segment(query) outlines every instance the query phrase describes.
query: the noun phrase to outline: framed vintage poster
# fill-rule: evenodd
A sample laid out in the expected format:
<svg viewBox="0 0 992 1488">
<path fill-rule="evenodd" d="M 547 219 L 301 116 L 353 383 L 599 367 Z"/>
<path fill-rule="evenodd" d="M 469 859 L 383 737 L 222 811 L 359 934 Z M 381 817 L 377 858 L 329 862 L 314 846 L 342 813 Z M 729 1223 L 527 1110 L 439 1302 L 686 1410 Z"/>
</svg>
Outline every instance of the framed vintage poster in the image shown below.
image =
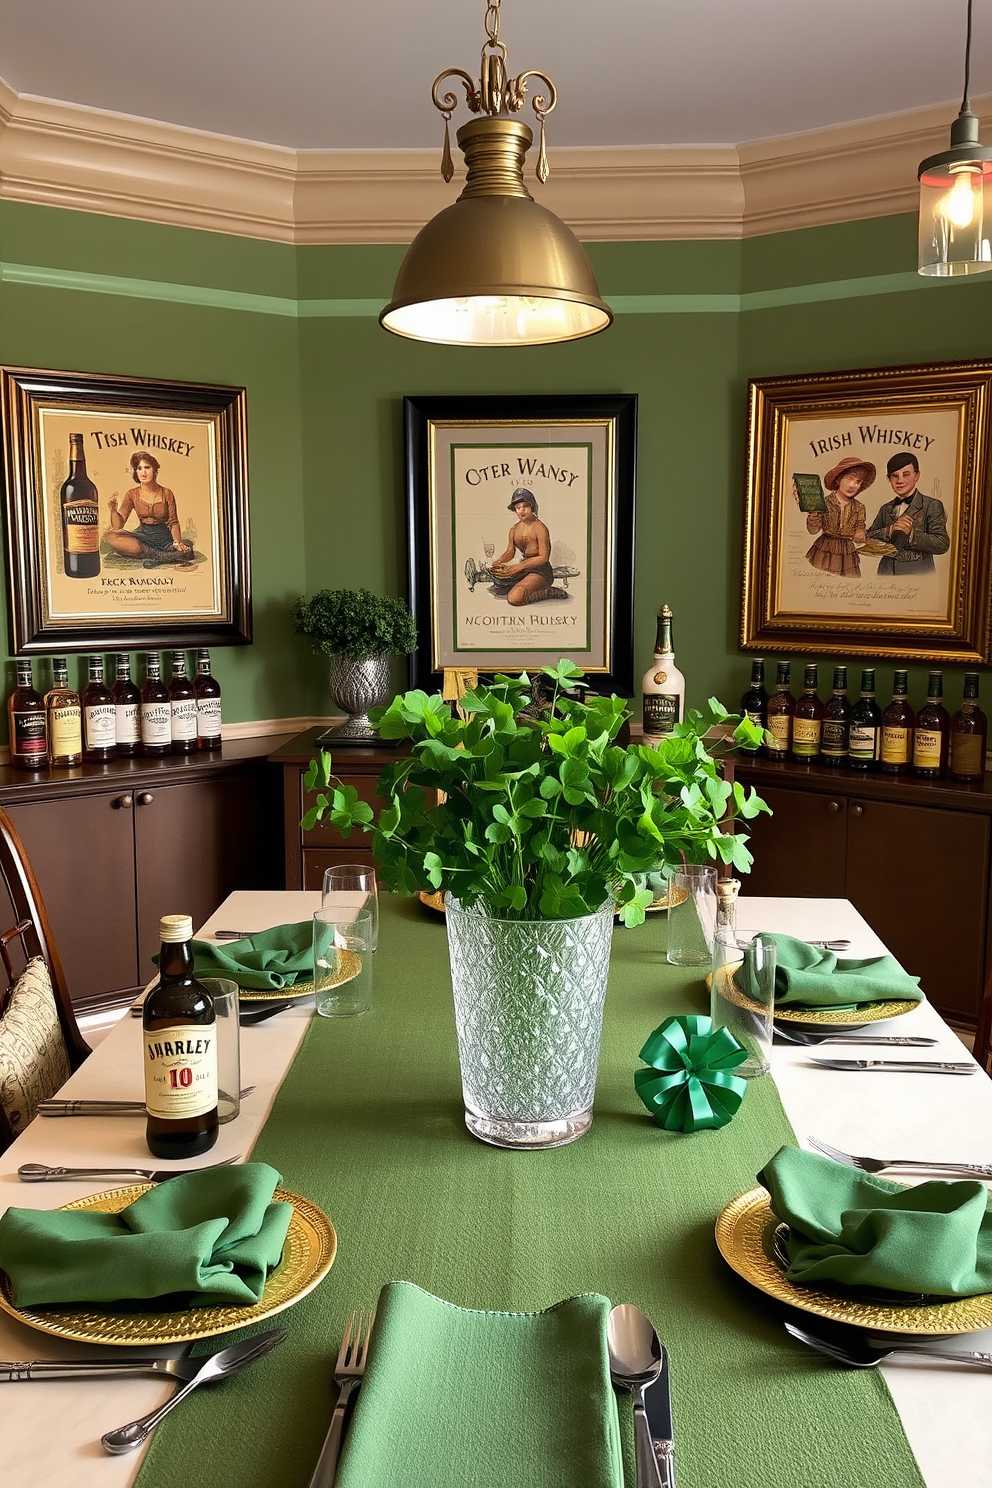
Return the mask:
<svg viewBox="0 0 992 1488">
<path fill-rule="evenodd" d="M 35 371 L 9 367 L 0 369 L 0 401 L 2 405 L 8 585 L 14 654 L 246 643 L 251 640 L 250 574 L 244 389 L 81 373 Z"/>
<path fill-rule="evenodd" d="M 990 471 L 992 359 L 751 380 L 740 641 L 744 650 L 876 657 L 962 665 L 990 662 L 990 549 L 992 542 Z"/>
<path fill-rule="evenodd" d="M 420 639 L 413 666 L 414 686 L 436 687 L 444 668 L 469 667 L 486 674 L 534 669 L 567 657 L 586 672 L 593 690 L 631 695 L 633 687 L 633 536 L 636 426 L 636 395 L 607 394 L 563 396 L 412 397 L 405 400 L 410 600 Z"/>
</svg>

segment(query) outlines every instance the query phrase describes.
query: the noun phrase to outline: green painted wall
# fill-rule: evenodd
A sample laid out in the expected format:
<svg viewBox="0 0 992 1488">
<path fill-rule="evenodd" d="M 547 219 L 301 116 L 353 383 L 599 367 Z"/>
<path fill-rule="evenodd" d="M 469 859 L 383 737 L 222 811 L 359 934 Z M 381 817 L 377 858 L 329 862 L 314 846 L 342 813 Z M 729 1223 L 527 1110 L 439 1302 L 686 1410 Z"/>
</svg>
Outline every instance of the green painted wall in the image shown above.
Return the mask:
<svg viewBox="0 0 992 1488">
<path fill-rule="evenodd" d="M 651 656 L 656 606 L 666 599 L 675 611 L 678 654 L 694 704 L 715 692 L 733 704 L 745 684 L 749 662 L 737 649 L 746 387 L 748 376 L 986 355 L 992 312 L 992 283 L 936 284 L 914 275 L 915 222 L 899 217 L 734 242 L 593 244 L 590 249 L 603 292 L 618 314 L 607 334 L 569 346 L 489 352 L 423 346 L 387 336 L 376 326 L 376 310 L 388 299 L 402 251 L 399 247 L 293 247 L 39 207 L 0 203 L 0 361 L 10 364 L 243 384 L 248 390 L 255 645 L 216 652 L 215 667 L 225 692 L 225 718 L 236 720 L 326 711 L 323 665 L 293 633 L 288 611 L 297 595 L 324 586 L 362 585 L 399 594 L 405 588 L 405 525 L 401 407 L 404 394 L 621 391 L 639 394 L 634 663 L 638 674 Z M 8 652 L 5 617 L 0 620 L 0 655 Z"/>
</svg>

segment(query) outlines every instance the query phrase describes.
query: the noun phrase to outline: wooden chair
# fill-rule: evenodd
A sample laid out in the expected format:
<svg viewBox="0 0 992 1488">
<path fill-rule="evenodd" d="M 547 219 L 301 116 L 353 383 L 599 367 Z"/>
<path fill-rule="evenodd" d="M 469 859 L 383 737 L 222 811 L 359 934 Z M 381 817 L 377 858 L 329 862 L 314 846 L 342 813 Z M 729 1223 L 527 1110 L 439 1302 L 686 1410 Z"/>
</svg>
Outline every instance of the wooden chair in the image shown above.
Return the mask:
<svg viewBox="0 0 992 1488">
<path fill-rule="evenodd" d="M 0 1150 L 4 1150 L 27 1121 L 33 1117 L 36 1101 L 51 1096 L 70 1072 L 76 1070 L 91 1051 L 79 1031 L 39 890 L 19 837 L 5 812 L 0 808 L 0 924 L 9 912 L 13 924 L 0 935 L 0 1080 Z M 5 890 L 10 905 L 3 903 Z"/>
</svg>

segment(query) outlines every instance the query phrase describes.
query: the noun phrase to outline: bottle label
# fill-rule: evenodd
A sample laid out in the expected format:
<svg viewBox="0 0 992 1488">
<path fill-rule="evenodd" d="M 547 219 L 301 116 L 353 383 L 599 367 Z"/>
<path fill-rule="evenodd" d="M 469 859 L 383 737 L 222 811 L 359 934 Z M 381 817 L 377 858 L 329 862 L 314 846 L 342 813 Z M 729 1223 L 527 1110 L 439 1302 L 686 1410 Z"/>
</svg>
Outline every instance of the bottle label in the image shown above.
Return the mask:
<svg viewBox="0 0 992 1488">
<path fill-rule="evenodd" d="M 174 700 L 171 704 L 171 740 L 191 740 L 196 738 L 197 732 L 197 712 L 195 698 Z"/>
<path fill-rule="evenodd" d="M 159 1031 L 145 1030 L 143 1038 L 145 1053 L 145 1097 L 148 1114 L 161 1119 L 181 1119 L 203 1115 L 217 1106 L 217 1063 L 215 1024 L 173 1025 Z"/>
<path fill-rule="evenodd" d="M 917 728 L 915 732 L 913 752 L 913 767 L 924 769 L 938 769 L 940 765 L 941 749 L 941 732 L 934 730 L 922 728 Z"/>
<path fill-rule="evenodd" d="M 171 710 L 168 700 L 149 703 L 142 703 L 140 709 L 140 725 L 141 743 L 151 745 L 170 745 L 172 737 L 171 728 Z"/>
<path fill-rule="evenodd" d="M 771 737 L 765 739 L 766 746 L 770 752 L 784 754 L 788 752 L 790 740 L 790 729 L 791 717 L 787 714 L 770 715 L 767 722 L 768 733 Z"/>
<path fill-rule="evenodd" d="M 824 720 L 822 728 L 822 745 L 821 752 L 825 755 L 832 757 L 846 757 L 849 752 L 849 724 L 833 720 Z"/>
<path fill-rule="evenodd" d="M 116 710 L 113 703 L 100 703 L 84 708 L 86 748 L 91 749 L 112 749 L 116 741 Z"/>
<path fill-rule="evenodd" d="M 972 735 L 952 735 L 951 746 L 951 768 L 954 773 L 978 777 L 983 775 L 985 766 L 983 740 L 980 734 Z"/>
<path fill-rule="evenodd" d="M 200 737 L 205 738 L 221 737 L 222 712 L 221 698 L 217 697 L 206 697 L 197 699 L 197 730 Z"/>
<path fill-rule="evenodd" d="M 808 719 L 793 717 L 793 754 L 801 756 L 814 756 L 819 753 L 822 725 L 822 721 L 818 719 Z"/>
<path fill-rule="evenodd" d="M 14 711 L 12 716 L 13 722 L 13 744 L 12 753 L 15 758 L 44 761 L 47 754 L 47 730 L 44 712 L 36 710 L 29 712 Z"/>
<path fill-rule="evenodd" d="M 881 742 L 881 759 L 882 763 L 904 764 L 910 761 L 912 742 L 912 730 L 906 727 L 883 726 Z"/>
<path fill-rule="evenodd" d="M 852 724 L 850 730 L 849 752 L 852 759 L 876 761 L 878 757 L 879 743 L 879 729 L 875 726 Z"/>
<path fill-rule="evenodd" d="M 82 749 L 81 708 L 77 705 L 73 706 L 53 708 L 51 716 L 51 751 L 53 759 L 57 759 L 80 754 Z"/>
<path fill-rule="evenodd" d="M 90 553 L 98 551 L 100 538 L 99 529 L 99 509 L 96 503 L 88 502 L 68 503 L 63 506 L 64 546 L 69 553 Z"/>
<path fill-rule="evenodd" d="M 679 720 L 679 707 L 680 699 L 678 694 L 660 694 L 644 693 L 643 698 L 643 731 L 646 736 L 663 737 L 671 734 Z"/>
<path fill-rule="evenodd" d="M 139 713 L 138 704 L 134 702 L 115 705 L 115 743 L 120 744 L 138 743 L 139 738 Z"/>
</svg>

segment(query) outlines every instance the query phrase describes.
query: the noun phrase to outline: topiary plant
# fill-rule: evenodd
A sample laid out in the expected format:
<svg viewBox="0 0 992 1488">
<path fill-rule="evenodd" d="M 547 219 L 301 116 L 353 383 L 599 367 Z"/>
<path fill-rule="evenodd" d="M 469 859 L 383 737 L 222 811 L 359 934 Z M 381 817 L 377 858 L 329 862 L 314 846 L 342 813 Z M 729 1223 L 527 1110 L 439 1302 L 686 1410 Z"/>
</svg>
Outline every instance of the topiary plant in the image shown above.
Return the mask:
<svg viewBox="0 0 992 1488">
<path fill-rule="evenodd" d="M 326 588 L 318 591 L 309 599 L 302 597 L 294 604 L 293 615 L 296 632 L 307 637 L 314 652 L 361 661 L 378 654 L 406 655 L 414 652 L 417 644 L 416 626 L 405 600 L 389 596 L 378 596 L 364 588 L 355 590 Z"/>
</svg>

